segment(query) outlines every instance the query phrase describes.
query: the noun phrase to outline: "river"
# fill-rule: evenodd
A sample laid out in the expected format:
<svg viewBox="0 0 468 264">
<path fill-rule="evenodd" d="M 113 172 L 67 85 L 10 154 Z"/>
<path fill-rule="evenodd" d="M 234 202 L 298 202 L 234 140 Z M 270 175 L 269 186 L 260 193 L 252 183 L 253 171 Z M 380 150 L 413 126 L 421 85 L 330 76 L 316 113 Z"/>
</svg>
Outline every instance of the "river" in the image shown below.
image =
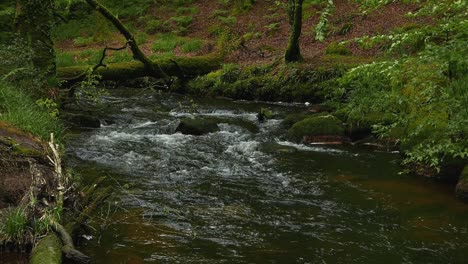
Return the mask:
<svg viewBox="0 0 468 264">
<path fill-rule="evenodd" d="M 434 182 L 400 173 L 399 155 L 351 146 L 331 147 L 318 145 L 308 146 L 287 142 L 280 124 L 286 114 L 305 110 L 302 105 L 239 102 L 217 99 L 199 99 L 147 90 L 117 89 L 104 96 L 102 108 L 99 115 L 104 125 L 98 129 L 81 129 L 71 132 L 68 152 L 69 166 L 81 174 L 85 182 L 99 176 L 107 176 L 115 192 L 95 215 L 80 245 L 80 249 L 91 256 L 95 263 L 466 263 L 468 255 L 468 207 L 454 199 L 453 186 Z M 185 135 L 174 132 L 181 118 L 213 116 L 250 122 L 258 127 L 257 133 L 238 125 L 225 123 L 220 125 L 220 131 L 200 136 Z M 255 116 L 261 107 L 269 107 L 274 117 L 259 125 Z"/>
</svg>

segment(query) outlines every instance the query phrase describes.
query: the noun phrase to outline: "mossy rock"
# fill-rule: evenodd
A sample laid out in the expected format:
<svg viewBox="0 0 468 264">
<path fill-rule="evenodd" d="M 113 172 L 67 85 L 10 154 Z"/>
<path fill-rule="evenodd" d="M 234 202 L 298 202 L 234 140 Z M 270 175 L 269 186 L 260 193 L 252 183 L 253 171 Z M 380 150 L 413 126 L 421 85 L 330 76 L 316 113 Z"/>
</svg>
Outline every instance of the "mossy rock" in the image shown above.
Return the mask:
<svg viewBox="0 0 468 264">
<path fill-rule="evenodd" d="M 305 137 L 311 139 L 315 137 L 331 137 L 337 139 L 344 139 L 344 127 L 342 123 L 339 119 L 334 116 L 330 115 L 324 116 L 315 116 L 309 117 L 305 119 L 294 124 L 288 131 L 288 135 L 289 139 L 297 142 L 304 141 Z M 308 140 L 309 142 L 312 140 Z"/>
<path fill-rule="evenodd" d="M 281 123 L 281 126 L 286 129 L 290 129 L 294 124 L 305 119 L 306 118 L 310 116 L 310 114 L 304 113 L 293 113 L 295 114 L 290 114 L 285 117 Z"/>
<path fill-rule="evenodd" d="M 0 144 L 8 146 L 12 154 L 24 156 L 43 157 L 44 155 L 44 144 L 37 138 L 7 123 L 0 121 Z"/>
<path fill-rule="evenodd" d="M 378 113 L 373 113 L 366 115 L 356 117 L 354 116 L 348 116 L 345 110 L 341 109 L 335 112 L 335 115 L 346 123 L 346 128 L 345 132 L 347 136 L 351 138 L 353 141 L 362 139 L 366 138 L 371 135 L 373 130 L 373 126 L 379 124 L 387 124 L 391 123 L 392 117 L 386 114 Z"/>
<path fill-rule="evenodd" d="M 195 135 L 197 136 L 215 132 L 219 131 L 218 123 L 217 120 L 209 118 L 185 118 L 181 119 L 179 124 L 177 128 L 176 127 L 176 132 L 180 132 L 183 134 L 191 135 Z"/>
<path fill-rule="evenodd" d="M 456 187 L 456 196 L 461 200 L 465 202 L 468 202 L 468 165 L 466 165 L 460 175 L 458 183 Z"/>
</svg>

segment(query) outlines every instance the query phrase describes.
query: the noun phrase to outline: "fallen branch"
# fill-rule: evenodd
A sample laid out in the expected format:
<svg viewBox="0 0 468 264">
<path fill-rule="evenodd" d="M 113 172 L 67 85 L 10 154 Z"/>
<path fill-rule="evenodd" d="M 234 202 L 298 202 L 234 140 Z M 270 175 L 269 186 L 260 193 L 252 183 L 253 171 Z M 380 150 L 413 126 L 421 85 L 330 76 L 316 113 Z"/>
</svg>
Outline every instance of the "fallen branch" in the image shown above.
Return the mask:
<svg viewBox="0 0 468 264">
<path fill-rule="evenodd" d="M 157 72 L 152 61 L 143 53 L 136 42 L 134 37 L 132 33 L 126 28 L 124 24 L 105 7 L 96 0 L 86 0 L 87 3 L 97 11 L 100 13 L 114 25 L 125 38 L 133 54 L 134 58 L 144 64 L 145 68 L 150 72 L 154 74 Z"/>
<path fill-rule="evenodd" d="M 62 251 L 67 259 L 71 260 L 75 263 L 84 263 L 82 264 L 90 263 L 90 258 L 81 252 L 75 249 L 72 237 L 70 235 L 67 231 L 63 226 L 59 224 L 55 224 L 54 227 L 54 231 L 58 234 L 61 239 L 63 245 L 62 250 Z"/>
</svg>

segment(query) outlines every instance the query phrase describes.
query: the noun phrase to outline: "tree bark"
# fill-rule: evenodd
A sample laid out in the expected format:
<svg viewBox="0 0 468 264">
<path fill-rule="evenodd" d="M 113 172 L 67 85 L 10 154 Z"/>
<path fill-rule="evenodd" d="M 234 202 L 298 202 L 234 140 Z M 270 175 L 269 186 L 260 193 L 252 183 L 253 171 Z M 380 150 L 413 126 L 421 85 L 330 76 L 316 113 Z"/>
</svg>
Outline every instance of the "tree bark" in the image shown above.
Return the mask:
<svg viewBox="0 0 468 264">
<path fill-rule="evenodd" d="M 294 62 L 302 60 L 302 57 L 300 51 L 300 43 L 299 41 L 301 33 L 302 28 L 303 4 L 303 0 L 288 0 L 289 8 L 288 13 L 289 17 L 289 21 L 291 28 L 291 32 L 288 45 L 286 50 L 285 57 L 285 62 Z"/>
<path fill-rule="evenodd" d="M 55 7 L 54 0 L 17 0 L 15 23 L 16 31 L 23 36 L 33 51 L 32 60 L 34 68 L 39 71 L 39 77 L 43 80 L 42 88 L 46 87 L 48 83 L 56 74 L 56 69 L 54 45 L 52 40 L 53 12 Z"/>
</svg>

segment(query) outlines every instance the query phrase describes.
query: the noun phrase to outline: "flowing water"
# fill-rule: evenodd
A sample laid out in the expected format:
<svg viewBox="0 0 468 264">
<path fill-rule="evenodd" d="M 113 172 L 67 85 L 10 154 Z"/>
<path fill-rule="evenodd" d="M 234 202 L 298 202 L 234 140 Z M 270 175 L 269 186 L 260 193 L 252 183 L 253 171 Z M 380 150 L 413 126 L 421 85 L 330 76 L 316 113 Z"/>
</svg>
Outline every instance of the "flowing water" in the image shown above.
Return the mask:
<svg viewBox="0 0 468 264">
<path fill-rule="evenodd" d="M 304 110 L 301 106 L 274 104 L 269 105 L 221 100 L 193 100 L 186 97 L 139 90 L 115 90 L 105 97 L 101 118 L 104 126 L 99 129 L 74 131 L 68 152 L 71 166 L 83 175 L 85 181 L 93 175 L 109 177 L 115 192 L 109 202 L 98 211 L 81 245 L 81 249 L 92 257 L 95 263 L 466 263 L 468 259 L 468 207 L 458 202 L 453 196 L 453 187 L 399 174 L 398 155 L 353 147 L 303 146 L 286 141 L 280 125 L 282 119 L 287 113 Z M 197 117 L 212 116 L 247 121 L 258 126 L 257 133 L 231 122 L 220 124 L 220 131 L 201 136 L 184 135 L 174 132 L 181 117 Z M 269 107 L 274 117 L 259 125 L 255 114 L 262 107 Z"/>
</svg>

